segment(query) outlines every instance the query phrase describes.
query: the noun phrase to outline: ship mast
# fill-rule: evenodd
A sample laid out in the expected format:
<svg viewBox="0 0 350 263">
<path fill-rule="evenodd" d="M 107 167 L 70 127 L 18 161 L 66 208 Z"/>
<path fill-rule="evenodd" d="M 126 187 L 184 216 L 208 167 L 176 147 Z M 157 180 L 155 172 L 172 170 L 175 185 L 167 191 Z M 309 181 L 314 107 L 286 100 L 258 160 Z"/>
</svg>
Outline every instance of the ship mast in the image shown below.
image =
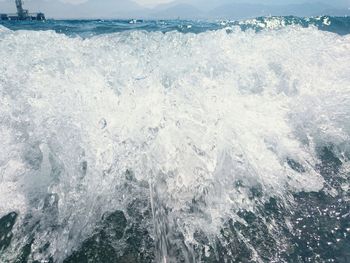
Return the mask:
<svg viewBox="0 0 350 263">
<path fill-rule="evenodd" d="M 24 19 L 26 17 L 27 13 L 27 11 L 23 9 L 23 5 L 22 0 L 16 0 L 17 13 L 19 18 L 22 19 Z"/>
</svg>

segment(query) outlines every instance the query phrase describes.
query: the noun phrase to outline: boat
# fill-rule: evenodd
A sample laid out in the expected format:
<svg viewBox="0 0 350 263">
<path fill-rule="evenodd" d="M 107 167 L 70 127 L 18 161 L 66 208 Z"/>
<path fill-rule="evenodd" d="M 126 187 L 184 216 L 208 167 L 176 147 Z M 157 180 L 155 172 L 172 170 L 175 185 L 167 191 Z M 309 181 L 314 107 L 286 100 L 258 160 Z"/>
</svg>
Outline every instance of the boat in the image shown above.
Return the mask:
<svg viewBox="0 0 350 263">
<path fill-rule="evenodd" d="M 35 13 L 29 13 L 29 11 L 23 8 L 23 4 L 22 0 L 15 0 L 16 7 L 17 9 L 17 13 L 15 14 L 0 14 L 0 20 L 24 20 L 34 20 L 41 21 L 45 20 L 45 14 L 41 12 Z"/>
</svg>

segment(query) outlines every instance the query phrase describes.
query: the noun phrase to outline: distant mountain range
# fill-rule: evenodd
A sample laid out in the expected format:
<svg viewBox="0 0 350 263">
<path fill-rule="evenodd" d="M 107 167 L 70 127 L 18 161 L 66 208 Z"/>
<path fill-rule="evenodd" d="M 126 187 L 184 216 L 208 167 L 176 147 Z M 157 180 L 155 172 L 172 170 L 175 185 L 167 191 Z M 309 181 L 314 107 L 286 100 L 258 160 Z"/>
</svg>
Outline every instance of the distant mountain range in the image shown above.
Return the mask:
<svg viewBox="0 0 350 263">
<path fill-rule="evenodd" d="M 130 0 L 104 0 L 102 5 L 101 0 L 90 0 L 81 4 L 71 4 L 58 1 L 36 0 L 26 0 L 25 7 L 33 12 L 41 11 L 46 13 L 47 17 L 56 18 L 137 18 L 174 19 L 178 18 L 185 19 L 241 19 L 261 16 L 274 15 L 316 16 L 317 15 L 350 15 L 350 10 L 346 5 L 347 0 L 333 0 L 331 4 L 327 4 L 330 1 L 306 3 L 295 0 L 295 4 L 282 4 L 276 0 L 266 0 L 264 4 L 243 3 L 235 0 L 190 0 L 186 1 L 178 0 L 167 4 L 159 5 L 152 9 L 143 7 Z M 15 12 L 14 0 L 0 0 L 0 13 Z"/>
<path fill-rule="evenodd" d="M 100 0 L 92 0 L 79 4 L 64 3 L 57 0 L 53 0 L 49 1 L 45 0 L 28 0 L 24 2 L 25 6 L 23 6 L 31 12 L 35 12 L 40 11 L 45 13 L 47 17 L 52 18 L 126 18 L 143 17 L 144 8 L 132 1 L 126 0 L 119 1 L 111 0 L 104 0 L 102 5 Z M 0 13 L 15 12 L 16 8 L 15 7 L 14 0 L 0 0 Z"/>
</svg>

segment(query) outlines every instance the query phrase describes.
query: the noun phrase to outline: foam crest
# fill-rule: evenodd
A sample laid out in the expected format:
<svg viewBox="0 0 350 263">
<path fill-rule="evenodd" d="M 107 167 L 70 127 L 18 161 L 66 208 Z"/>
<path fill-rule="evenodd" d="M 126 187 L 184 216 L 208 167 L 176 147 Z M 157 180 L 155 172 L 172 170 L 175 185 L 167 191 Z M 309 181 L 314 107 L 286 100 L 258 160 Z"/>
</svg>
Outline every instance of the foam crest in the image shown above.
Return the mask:
<svg viewBox="0 0 350 263">
<path fill-rule="evenodd" d="M 4 26 L 0 25 L 0 33 L 10 31 L 9 29 Z"/>
<path fill-rule="evenodd" d="M 256 33 L 235 28 L 198 34 L 130 32 L 99 36 L 87 39 L 71 38 L 51 32 L 35 32 L 25 31 L 6 33 L 0 41 L 0 145 L 0 190 L 0 199 L 9 201 L 0 205 L 0 215 L 16 210 L 20 213 L 20 220 L 32 222 L 35 218 L 42 221 L 33 246 L 39 249 L 48 239 L 54 245 L 47 250 L 60 262 L 87 237 L 106 211 L 124 210 L 136 198 L 144 198 L 153 205 L 154 226 L 158 231 L 174 231 L 183 233 L 187 245 L 195 243 L 192 235 L 197 231 L 203 231 L 209 236 L 218 233 L 222 224 L 243 209 L 252 211 L 271 196 L 278 196 L 286 201 L 289 191 L 319 191 L 323 186 L 323 179 L 315 168 L 318 162 L 316 148 L 323 143 L 338 146 L 339 156 L 349 152 L 349 147 L 341 147 L 349 140 L 350 92 L 350 38 L 320 31 L 314 28 L 287 27 L 281 30 Z M 19 223 L 17 230 L 17 244 L 21 244 L 21 228 Z M 35 251 L 33 259 L 40 260 L 42 255 Z"/>
</svg>

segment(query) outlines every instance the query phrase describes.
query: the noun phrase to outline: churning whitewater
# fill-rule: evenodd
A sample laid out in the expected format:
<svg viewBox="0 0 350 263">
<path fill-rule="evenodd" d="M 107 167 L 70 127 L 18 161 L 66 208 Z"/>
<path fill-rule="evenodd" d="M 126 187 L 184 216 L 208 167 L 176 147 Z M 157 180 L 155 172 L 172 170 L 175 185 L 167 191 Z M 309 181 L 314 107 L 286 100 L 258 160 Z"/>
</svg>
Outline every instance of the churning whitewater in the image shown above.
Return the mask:
<svg viewBox="0 0 350 263">
<path fill-rule="evenodd" d="M 168 32 L 134 30 L 86 37 L 65 35 L 52 31 L 11 30 L 0 25 L 0 262 L 301 262 L 325 262 L 332 259 L 336 262 L 346 262 L 350 245 L 349 205 L 350 143 L 350 36 L 323 31 L 313 26 L 305 28 L 297 24 L 258 31 L 232 26 L 198 33 Z M 323 226 L 313 232 L 314 218 Z M 327 221 L 328 210 L 338 214 Z"/>
</svg>

